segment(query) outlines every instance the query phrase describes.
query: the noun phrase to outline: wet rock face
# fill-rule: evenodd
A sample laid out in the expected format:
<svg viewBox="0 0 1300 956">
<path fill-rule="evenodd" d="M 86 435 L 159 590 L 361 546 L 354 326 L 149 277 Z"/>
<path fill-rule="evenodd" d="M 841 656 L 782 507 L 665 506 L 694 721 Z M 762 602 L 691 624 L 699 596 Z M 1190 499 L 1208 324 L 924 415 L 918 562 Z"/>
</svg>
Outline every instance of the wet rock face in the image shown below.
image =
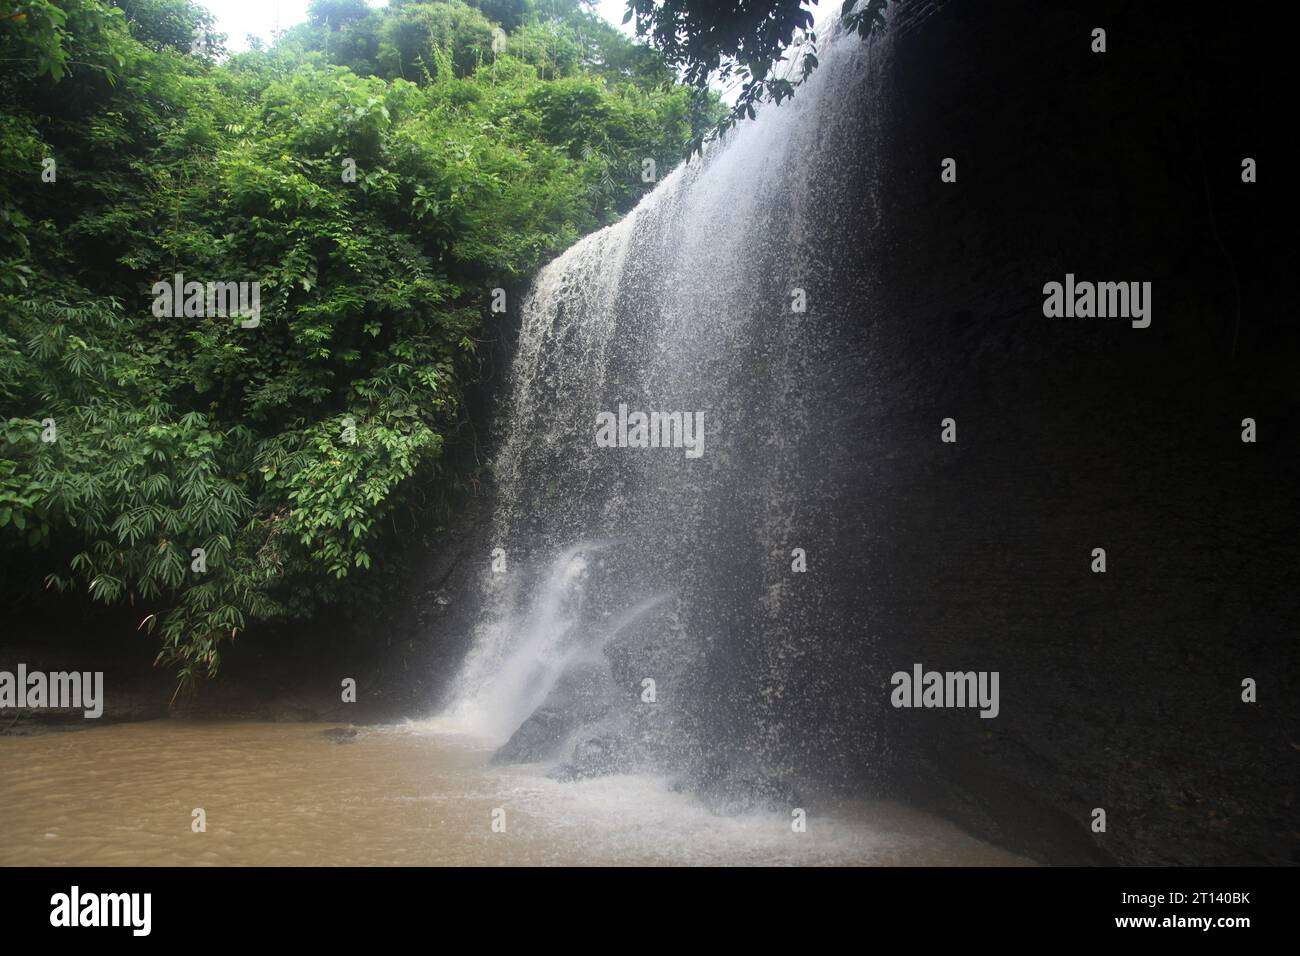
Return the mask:
<svg viewBox="0 0 1300 956">
<path fill-rule="evenodd" d="M 827 419 L 830 443 L 855 439 L 854 453 L 826 462 L 846 490 L 823 530 L 820 591 L 838 624 L 812 674 L 822 690 L 805 698 L 811 721 L 790 720 L 818 768 L 895 787 L 1011 847 L 1049 861 L 1295 863 L 1286 821 L 1296 819 L 1294 779 L 1277 773 L 1300 731 L 1290 700 L 1297 687 L 1298 561 L 1292 493 L 1300 474 L 1297 340 L 1280 277 L 1290 270 L 1278 218 L 1291 195 L 1285 177 L 1242 183 L 1242 157 L 1283 156 L 1276 121 L 1288 58 L 1267 13 L 1231 31 L 1208 31 L 1198 4 L 1146 12 L 1116 5 L 949 4 L 908 24 L 894 43 L 883 121 L 863 102 L 862 124 L 888 141 L 882 168 L 863 172 L 841 196 L 841 227 L 826 234 L 826 281 L 809 295 L 828 298 L 853 331 L 840 341 L 841 400 Z M 924 666 L 1001 671 L 1001 714 L 991 721 L 958 710 L 897 710 L 887 705 L 890 674 Z M 1043 316 L 1043 285 L 1070 273 L 1081 279 L 1152 282 L 1152 322 Z M 1273 688 L 1272 702 L 1242 703 L 1243 677 Z M 1242 418 L 1268 420 L 1269 440 L 1242 443 Z M 1109 52 L 1093 55 L 1088 40 L 1094 26 L 1107 28 Z M 1108 833 L 1088 829 L 1096 807 L 1108 809 Z M 940 421 L 955 418 L 958 442 L 940 442 Z M 957 159 L 957 182 L 941 182 L 942 158 Z M 1095 547 L 1107 551 L 1106 573 L 1091 571 Z M 884 753 L 871 753 L 871 735 L 884 736 Z M 853 221 L 881 223 L 865 235 Z"/>
<path fill-rule="evenodd" d="M 574 746 L 568 760 L 554 769 L 551 776 L 561 781 L 572 781 L 607 775 L 626 769 L 626 761 L 621 759 L 626 752 L 626 746 L 623 737 L 610 733 L 600 736 L 589 736 L 579 740 Z"/>
<path fill-rule="evenodd" d="M 493 760 L 499 763 L 535 762 L 555 757 L 569 738 L 581 729 L 605 718 L 619 703 L 610 681 L 608 667 L 602 662 L 582 662 L 569 667 L 560 676 L 542 704 L 524 722 L 495 754 Z"/>
</svg>

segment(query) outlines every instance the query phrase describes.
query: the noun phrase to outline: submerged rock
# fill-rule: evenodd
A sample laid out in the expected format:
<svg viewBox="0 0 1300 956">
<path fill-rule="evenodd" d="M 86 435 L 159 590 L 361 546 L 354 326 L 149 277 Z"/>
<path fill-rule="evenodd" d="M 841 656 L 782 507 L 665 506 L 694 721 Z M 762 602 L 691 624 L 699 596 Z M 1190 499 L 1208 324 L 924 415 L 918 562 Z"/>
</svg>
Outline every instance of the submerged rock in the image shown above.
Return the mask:
<svg viewBox="0 0 1300 956">
<path fill-rule="evenodd" d="M 780 778 L 738 776 L 715 779 L 698 784 L 696 789 L 701 800 L 711 812 L 724 816 L 738 815 L 763 811 L 788 813 L 792 809 L 802 805 L 800 793 L 791 781 Z"/>
<path fill-rule="evenodd" d="M 575 663 L 560 676 L 542 704 L 523 723 L 493 757 L 493 763 L 533 762 L 557 757 L 567 739 L 581 728 L 607 716 L 619 702 L 610 678 L 608 665 L 602 660 Z"/>
<path fill-rule="evenodd" d="M 626 771 L 629 767 L 630 756 L 626 738 L 619 734 L 609 733 L 580 740 L 575 746 L 570 760 L 555 769 L 548 775 L 553 779 L 563 782 L 597 777 Z"/>
</svg>

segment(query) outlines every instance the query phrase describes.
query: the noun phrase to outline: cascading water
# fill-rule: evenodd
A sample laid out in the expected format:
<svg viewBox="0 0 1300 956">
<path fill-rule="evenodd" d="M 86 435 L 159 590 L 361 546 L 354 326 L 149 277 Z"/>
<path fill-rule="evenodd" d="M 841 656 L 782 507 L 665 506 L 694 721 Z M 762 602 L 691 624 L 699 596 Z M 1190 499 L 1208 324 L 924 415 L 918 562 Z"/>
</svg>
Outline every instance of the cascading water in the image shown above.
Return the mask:
<svg viewBox="0 0 1300 956">
<path fill-rule="evenodd" d="M 796 571 L 797 549 L 825 555 L 835 539 L 835 475 L 845 468 L 836 434 L 853 426 L 838 420 L 829 389 L 862 376 L 831 302 L 843 281 L 831 271 L 827 234 L 864 246 L 872 230 L 872 115 L 887 45 L 843 37 L 823 51 L 821 66 L 790 103 L 766 109 L 698 161 L 676 168 L 622 221 L 579 242 L 540 273 L 526 302 L 505 417 L 504 441 L 494 466 L 499 496 L 494 522 L 494 562 L 481 623 L 451 698 L 450 712 L 504 743 L 499 760 L 559 760 L 562 774 L 584 776 L 628 769 L 680 772 L 705 785 L 786 779 L 840 741 L 800 739 L 800 714 L 815 719 L 831 688 L 806 666 L 826 634 L 848 625 L 814 576 Z M 598 414 L 618 412 L 703 414 L 698 458 L 682 447 L 600 447 L 595 439 Z M 849 181 L 859 200 L 847 211 L 835 208 Z"/>
</svg>

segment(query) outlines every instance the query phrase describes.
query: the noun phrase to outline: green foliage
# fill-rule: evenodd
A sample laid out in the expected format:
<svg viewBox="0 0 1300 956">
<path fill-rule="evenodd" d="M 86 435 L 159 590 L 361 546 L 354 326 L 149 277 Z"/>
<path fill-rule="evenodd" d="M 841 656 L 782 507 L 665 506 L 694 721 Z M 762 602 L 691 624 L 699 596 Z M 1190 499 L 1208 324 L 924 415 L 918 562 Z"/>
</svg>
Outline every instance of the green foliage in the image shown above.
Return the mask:
<svg viewBox="0 0 1300 956">
<path fill-rule="evenodd" d="M 99 71 L 110 82 L 124 66 L 128 48 L 121 25 L 123 11 L 94 0 L 0 0 L 0 59 L 6 70 L 44 76 L 57 83 L 74 67 Z"/>
<path fill-rule="evenodd" d="M 215 31 L 215 19 L 207 9 L 192 0 L 113 0 L 115 6 L 123 11 L 131 35 L 137 40 L 155 50 L 169 48 L 184 53 L 191 53 L 211 63 L 220 51 L 225 37 Z"/>
<path fill-rule="evenodd" d="M 327 25 L 336 30 L 348 24 L 366 19 L 371 9 L 366 0 L 311 0 L 308 9 L 308 15 L 311 22 L 318 25 Z"/>
<path fill-rule="evenodd" d="M 628 0 L 624 22 L 634 22 L 637 35 L 648 38 L 669 64 L 678 68 L 687 82 L 703 92 L 716 82 L 738 91 L 731 112 L 721 119 L 712 135 L 723 133 L 743 118 L 754 118 L 757 106 L 764 102 L 780 103 L 794 94 L 796 87 L 806 80 L 817 67 L 817 37 L 812 10 L 818 0 L 732 0 L 722 3 L 711 0 Z M 885 26 L 884 13 L 891 0 L 844 0 L 840 12 L 842 28 L 865 39 Z M 698 152 L 707 137 L 699 135 L 691 148 Z"/>
<path fill-rule="evenodd" d="M 386 76 L 415 80 L 436 74 L 436 51 L 445 51 L 458 76 L 466 76 L 492 57 L 492 25 L 480 12 L 456 0 L 449 2 L 402 5 L 385 18 L 379 32 L 378 60 Z"/>
<path fill-rule="evenodd" d="M 99 0 L 9 2 L 0 51 L 14 66 L 0 82 L 0 355 L 0 545 L 5 562 L 37 563 L 52 589 L 79 589 L 100 602 L 131 604 L 183 679 L 216 672 L 223 642 L 267 619 L 349 599 L 393 569 L 399 527 L 416 527 L 444 509 L 463 479 L 447 457 L 465 420 L 464 390 L 479 372 L 478 345 L 493 287 L 519 289 L 546 259 L 631 207 L 644 191 L 634 172 L 645 155 L 667 166 L 684 158 L 699 113 L 690 90 L 663 84 L 663 62 L 630 55 L 575 4 L 560 4 L 546 17 L 531 3 L 397 3 L 389 13 L 341 0 L 317 0 L 307 22 L 274 48 L 213 59 L 210 17 L 185 0 L 137 0 L 111 8 Z M 199 282 L 259 282 L 260 325 L 245 329 L 237 316 L 162 317 L 155 312 L 153 286 L 178 274 Z M 518 25 L 505 51 L 493 52 L 493 12 Z M 58 162 L 55 182 L 41 180 L 45 159 Z"/>
</svg>

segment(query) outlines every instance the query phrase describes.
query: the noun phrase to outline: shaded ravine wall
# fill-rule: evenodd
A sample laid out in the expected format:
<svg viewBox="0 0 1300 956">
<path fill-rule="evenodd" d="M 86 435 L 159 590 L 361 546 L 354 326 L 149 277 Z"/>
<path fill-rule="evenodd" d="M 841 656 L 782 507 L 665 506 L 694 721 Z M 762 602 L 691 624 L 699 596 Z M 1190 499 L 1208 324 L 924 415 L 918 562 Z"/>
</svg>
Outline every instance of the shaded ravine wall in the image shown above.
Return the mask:
<svg viewBox="0 0 1300 956">
<path fill-rule="evenodd" d="M 1002 714 L 986 721 L 965 712 L 879 710 L 894 765 L 888 776 L 920 801 L 1013 848 L 1047 859 L 1225 863 L 1296 863 L 1298 561 L 1295 514 L 1300 364 L 1285 286 L 1296 244 L 1281 228 L 1291 197 L 1283 143 L 1284 91 L 1294 86 L 1281 27 L 1262 14 L 1221 23 L 1194 3 L 1125 15 L 1120 4 L 950 3 L 896 37 L 890 62 L 885 187 L 861 192 L 878 200 L 887 242 L 864 252 L 881 278 L 846 295 L 873 305 L 860 342 L 883 376 L 872 388 L 889 409 L 873 416 L 855 388 L 846 386 L 842 409 L 861 420 L 860 516 L 864 526 L 888 529 L 855 539 L 826 563 L 836 589 L 871 588 L 859 619 L 874 641 L 868 686 L 909 665 L 1001 671 Z M 1044 319 L 1041 286 L 1068 273 L 1091 280 L 1151 280 L 1153 325 L 1139 331 L 1120 319 Z M 862 275 L 850 233 L 831 253 L 825 295 Z M 1239 176 L 1246 155 L 1273 171 L 1247 186 Z M 1261 423 L 1257 445 L 1239 441 L 1244 416 Z M 939 421 L 958 421 L 958 444 L 939 443 Z M 1241 703 L 1243 677 L 1259 681 L 1259 704 Z M 939 162 L 958 159 L 958 183 L 940 183 Z M 1089 51 L 1092 28 L 1107 28 L 1108 53 Z M 1105 835 L 1086 829 L 1094 807 L 1108 811 Z M 1107 549 L 1107 574 L 1089 572 L 1092 548 Z M 844 195 L 848 210 L 870 204 Z"/>
</svg>

